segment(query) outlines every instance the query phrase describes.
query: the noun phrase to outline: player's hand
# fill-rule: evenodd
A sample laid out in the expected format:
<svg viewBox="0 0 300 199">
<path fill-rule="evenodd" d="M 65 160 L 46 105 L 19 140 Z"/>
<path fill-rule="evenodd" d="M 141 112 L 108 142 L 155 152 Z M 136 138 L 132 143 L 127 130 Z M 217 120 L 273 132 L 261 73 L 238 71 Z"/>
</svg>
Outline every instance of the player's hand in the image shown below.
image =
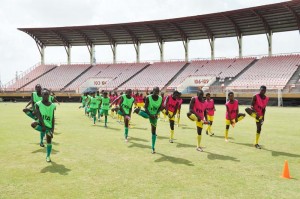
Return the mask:
<svg viewBox="0 0 300 199">
<path fill-rule="evenodd" d="M 238 118 L 236 118 L 235 121 L 236 124 L 238 122 Z"/>
<path fill-rule="evenodd" d="M 46 131 L 46 127 L 44 126 L 42 126 L 42 132 L 45 132 Z"/>
<path fill-rule="evenodd" d="M 150 115 L 151 120 L 152 119 L 156 119 L 156 116 L 154 115 Z"/>
<path fill-rule="evenodd" d="M 230 120 L 230 124 L 233 125 L 235 123 L 234 120 Z"/>
</svg>

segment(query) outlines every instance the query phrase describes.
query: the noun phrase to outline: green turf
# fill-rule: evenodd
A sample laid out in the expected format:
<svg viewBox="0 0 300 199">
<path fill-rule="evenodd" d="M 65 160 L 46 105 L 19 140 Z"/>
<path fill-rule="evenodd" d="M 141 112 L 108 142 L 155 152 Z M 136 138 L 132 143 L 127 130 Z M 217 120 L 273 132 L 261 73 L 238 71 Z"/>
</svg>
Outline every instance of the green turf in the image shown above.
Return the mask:
<svg viewBox="0 0 300 199">
<path fill-rule="evenodd" d="M 300 198 L 300 128 L 299 121 L 300 115 L 299 108 L 286 108 L 268 107 L 265 121 L 260 142 L 262 150 L 255 149 L 252 145 L 255 137 L 255 124 L 253 119 L 248 116 L 229 131 L 230 143 L 224 143 L 224 106 L 218 106 L 213 127 L 215 137 L 210 137 L 204 134 L 202 140 L 202 145 L 206 146 L 204 153 L 195 151 L 196 137 L 195 124 L 186 118 L 187 105 L 183 106 L 181 127 L 175 129 L 175 143 L 168 143 L 169 129 L 168 122 L 158 122 L 158 138 L 156 146 L 157 154 L 151 155 L 151 137 L 149 121 L 135 115 L 131 117 L 134 128 L 129 130 L 130 141 L 126 144 L 123 139 L 124 131 L 122 126 L 109 117 L 108 129 L 104 128 L 102 122 L 93 127 L 92 121 L 83 115 L 83 109 L 78 109 L 79 104 L 61 104 L 57 109 L 56 115 L 58 124 L 54 137 L 52 163 L 45 163 L 45 149 L 40 148 L 38 132 L 32 130 L 30 126 L 31 120 L 21 112 L 24 103 L 0 103 L 0 198 L 170 198 Z M 289 161 L 290 173 L 293 179 L 289 180 L 280 178 L 285 160 Z M 243 111 L 245 107 L 239 107 Z"/>
</svg>

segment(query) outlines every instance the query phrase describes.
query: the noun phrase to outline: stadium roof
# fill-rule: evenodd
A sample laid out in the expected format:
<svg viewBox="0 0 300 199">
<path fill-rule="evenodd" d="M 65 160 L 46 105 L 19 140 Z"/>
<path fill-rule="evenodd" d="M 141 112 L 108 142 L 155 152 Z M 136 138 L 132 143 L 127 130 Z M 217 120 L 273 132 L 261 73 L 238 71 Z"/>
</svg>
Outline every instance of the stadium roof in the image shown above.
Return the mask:
<svg viewBox="0 0 300 199">
<path fill-rule="evenodd" d="M 179 18 L 160 20 L 139 22 L 115 24 L 85 26 L 34 28 L 20 28 L 18 29 L 30 35 L 41 46 L 67 46 L 100 45 L 125 44 L 147 43 L 179 41 L 194 40 L 217 38 L 263 34 L 288 31 L 300 30 L 300 0 L 294 0 L 285 2 L 255 7 L 217 13 Z"/>
</svg>

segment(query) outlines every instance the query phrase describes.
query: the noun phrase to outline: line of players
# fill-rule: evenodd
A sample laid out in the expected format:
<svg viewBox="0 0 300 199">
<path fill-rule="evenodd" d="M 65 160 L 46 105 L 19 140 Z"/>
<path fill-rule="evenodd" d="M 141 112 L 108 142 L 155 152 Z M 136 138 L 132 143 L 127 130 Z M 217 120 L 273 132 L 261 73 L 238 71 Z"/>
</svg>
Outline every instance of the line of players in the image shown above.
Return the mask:
<svg viewBox="0 0 300 199">
<path fill-rule="evenodd" d="M 175 117 L 177 114 L 178 126 L 180 119 L 180 113 L 182 101 L 180 92 L 176 91 L 165 97 L 163 93 L 159 96 L 160 91 L 158 87 L 155 87 L 151 93 L 144 97 L 140 94 L 133 94 L 131 89 L 126 90 L 125 94 L 121 93 L 118 97 L 116 93 L 109 96 L 107 92 L 102 92 L 103 98 L 99 93 L 95 94 L 87 95 L 82 96 L 83 107 L 85 107 L 85 113 L 89 114 L 89 112 L 94 119 L 94 125 L 96 121 L 96 114 L 98 111 L 98 119 L 104 115 L 105 117 L 105 127 L 107 127 L 107 119 L 109 107 L 113 118 L 115 113 L 119 121 L 124 120 L 124 137 L 126 142 L 128 142 L 128 134 L 130 125 L 131 113 L 135 113 L 144 118 L 149 120 L 151 126 L 152 142 L 152 153 L 155 154 L 156 133 L 157 121 L 161 112 L 168 117 L 170 125 L 170 137 L 169 142 L 173 144 L 174 135 Z M 187 116 L 188 118 L 196 123 L 197 131 L 197 151 L 203 151 L 203 148 L 200 146 L 202 135 L 203 124 L 207 124 L 206 134 L 213 136 L 212 127 L 214 119 L 214 113 L 216 110 L 214 104 L 214 100 L 210 98 L 210 94 L 206 93 L 206 98 L 204 101 L 204 94 L 201 89 L 194 98 L 191 99 Z M 264 119 L 265 111 L 269 98 L 265 96 L 266 90 L 266 86 L 261 86 L 259 93 L 253 96 L 251 107 L 245 109 L 248 114 L 256 120 L 257 131 L 256 132 L 255 147 L 258 149 L 262 149 L 258 143 Z M 247 115 L 239 112 L 238 100 L 234 99 L 234 93 L 229 91 L 228 96 L 229 99 L 226 103 L 226 112 L 225 141 L 228 142 L 228 135 L 230 124 L 233 128 L 236 123 L 242 120 Z M 135 106 L 134 111 L 132 111 L 133 106 Z M 104 103 L 101 101 L 105 99 Z"/>
</svg>

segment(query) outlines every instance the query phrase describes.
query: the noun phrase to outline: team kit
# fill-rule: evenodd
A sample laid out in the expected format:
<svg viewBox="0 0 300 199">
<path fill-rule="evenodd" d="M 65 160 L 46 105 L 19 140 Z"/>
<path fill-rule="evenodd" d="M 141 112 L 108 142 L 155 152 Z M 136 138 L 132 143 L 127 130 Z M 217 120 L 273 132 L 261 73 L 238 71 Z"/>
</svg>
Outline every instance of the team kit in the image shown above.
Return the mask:
<svg viewBox="0 0 300 199">
<path fill-rule="evenodd" d="M 141 93 L 133 93 L 132 89 L 128 89 L 123 93 L 118 94 L 116 93 L 109 93 L 105 91 L 85 93 L 81 96 L 81 105 L 79 108 L 84 108 L 84 114 L 91 118 L 94 125 L 104 117 L 104 127 L 107 128 L 109 112 L 112 118 L 116 118 L 118 122 L 124 124 L 124 140 L 128 143 L 129 135 L 129 130 L 131 126 L 131 113 L 135 114 L 149 121 L 151 128 L 151 153 L 155 154 L 156 135 L 156 130 L 159 119 L 169 120 L 170 132 L 169 142 L 173 144 L 174 136 L 174 132 L 175 124 L 180 125 L 181 106 L 183 102 L 180 92 L 176 91 L 169 95 L 165 96 L 158 87 L 154 87 L 150 93 L 146 92 L 146 97 Z M 56 103 L 60 103 L 56 99 L 54 93 L 38 84 L 35 87 L 35 91 L 31 95 L 31 99 L 23 110 L 26 115 L 35 120 L 31 124 L 32 128 L 39 132 L 40 138 L 40 146 L 45 148 L 44 139 L 46 140 L 46 161 L 51 162 L 52 141 L 55 127 L 55 117 Z M 191 121 L 195 122 L 197 134 L 196 139 L 197 141 L 196 150 L 202 152 L 204 148 L 200 146 L 204 125 L 206 125 L 205 131 L 207 135 L 214 136 L 212 128 L 214 121 L 215 104 L 209 93 L 204 94 L 203 90 L 199 90 L 197 95 L 191 98 L 188 111 L 187 116 Z M 269 99 L 266 95 L 267 86 L 261 86 L 259 92 L 253 96 L 251 106 L 245 109 L 246 113 L 250 116 L 254 118 L 257 127 L 255 137 L 254 147 L 260 150 L 259 140 L 264 119 L 266 109 Z M 225 142 L 228 142 L 228 137 L 230 126 L 234 127 L 239 122 L 245 118 L 246 114 L 239 112 L 239 104 L 238 100 L 234 98 L 234 92 L 228 92 L 228 100 L 225 105 L 226 106 L 225 121 L 225 131 L 224 136 Z"/>
</svg>

